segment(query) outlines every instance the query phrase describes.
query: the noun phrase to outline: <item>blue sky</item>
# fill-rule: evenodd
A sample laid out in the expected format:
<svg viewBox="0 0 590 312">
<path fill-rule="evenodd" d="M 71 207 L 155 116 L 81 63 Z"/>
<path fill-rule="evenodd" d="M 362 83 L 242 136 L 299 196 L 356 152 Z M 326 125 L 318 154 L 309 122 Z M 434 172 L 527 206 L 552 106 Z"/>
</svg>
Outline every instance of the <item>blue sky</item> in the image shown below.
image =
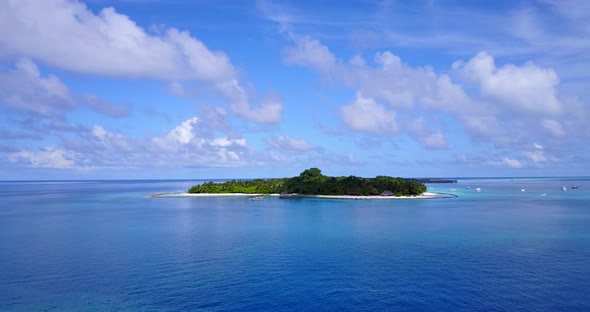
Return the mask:
<svg viewBox="0 0 590 312">
<path fill-rule="evenodd" d="M 293 176 L 312 166 L 329 175 L 431 177 L 500 176 L 590 176 L 590 104 L 590 1 L 322 1 L 185 1 L 131 0 L 123 1 L 9 0 L 0 2 L 0 179 L 130 179 L 163 178 L 241 178 Z"/>
</svg>

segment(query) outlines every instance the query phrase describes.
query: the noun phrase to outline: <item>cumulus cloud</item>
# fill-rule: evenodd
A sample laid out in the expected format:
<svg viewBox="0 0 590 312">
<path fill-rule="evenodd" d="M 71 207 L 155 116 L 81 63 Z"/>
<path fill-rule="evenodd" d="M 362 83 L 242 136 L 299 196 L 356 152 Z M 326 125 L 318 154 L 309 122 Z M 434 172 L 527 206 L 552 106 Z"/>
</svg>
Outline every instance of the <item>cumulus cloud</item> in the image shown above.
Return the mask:
<svg viewBox="0 0 590 312">
<path fill-rule="evenodd" d="M 247 145 L 247 141 L 241 137 L 234 138 L 225 136 L 210 137 L 205 135 L 206 131 L 201 131 L 201 128 L 207 128 L 198 117 L 193 117 L 184 121 L 168 133 L 153 138 L 146 145 L 145 149 L 153 153 L 155 158 L 177 159 L 174 162 L 185 164 L 188 166 L 232 166 L 243 165 L 259 156 Z M 163 153 L 164 157 L 156 156 Z"/>
<path fill-rule="evenodd" d="M 217 88 L 230 105 L 230 109 L 237 115 L 249 120 L 260 123 L 265 123 L 269 124 L 278 122 L 281 120 L 282 110 L 282 101 L 276 97 L 267 97 L 259 107 L 251 107 L 249 104 L 248 94 L 242 87 L 237 80 L 233 79 L 219 84 L 218 83 Z"/>
<path fill-rule="evenodd" d="M 308 36 L 303 36 L 290 32 L 288 34 L 294 44 L 294 46 L 286 48 L 284 52 L 285 61 L 289 64 L 299 65 L 324 70 L 329 70 L 337 64 L 334 56 L 326 46 L 322 45 L 319 41 Z"/>
<path fill-rule="evenodd" d="M 184 145 L 190 144 L 198 147 L 202 147 L 205 142 L 204 138 L 197 138 L 195 135 L 195 128 L 200 120 L 196 117 L 193 117 L 184 121 L 164 136 L 160 136 L 152 138 L 152 143 L 156 146 L 161 149 L 169 152 L 173 152 L 178 150 Z"/>
<path fill-rule="evenodd" d="M 305 153 L 311 151 L 322 151 L 322 149 L 318 147 L 312 145 L 302 139 L 294 139 L 289 136 L 285 135 L 280 135 L 267 139 L 266 142 L 269 146 L 277 150 L 282 153 L 291 154 L 300 154 Z"/>
<path fill-rule="evenodd" d="M 547 151 L 539 144 L 534 143 L 532 150 L 527 150 L 522 152 L 525 158 L 532 166 L 537 167 L 542 167 L 551 164 L 559 163 L 560 162 L 559 158 L 555 156 L 551 153 Z"/>
<path fill-rule="evenodd" d="M 163 30 L 162 34 L 149 34 L 127 16 L 116 12 L 114 8 L 104 8 L 96 15 L 83 4 L 77 1 L 60 0 L 34 1 L 25 0 L 21 1 L 3 1 L 0 10 L 0 52 L 7 54 L 27 55 L 48 64 L 76 72 L 113 76 L 171 79 L 179 78 L 183 79 L 194 78 L 206 80 L 217 80 L 233 76 L 234 69 L 224 53 L 211 51 L 201 42 L 188 33 L 172 28 Z"/>
<path fill-rule="evenodd" d="M 94 125 L 91 132 L 95 140 L 99 141 L 101 146 L 106 150 L 125 151 L 123 152 L 138 151 L 138 144 L 127 138 L 123 135 L 118 133 L 113 133 L 108 131 L 101 126 L 97 125 Z"/>
<path fill-rule="evenodd" d="M 463 154 L 458 156 L 457 160 L 463 163 L 471 165 L 481 165 L 502 168 L 539 168 L 551 166 L 553 168 L 562 165 L 560 158 L 556 156 L 556 148 L 550 150 L 538 143 L 534 143 L 518 148 L 497 148 L 494 150 L 487 151 L 478 155 L 467 155 Z M 569 155 L 565 158 L 576 159 L 576 157 L 570 157 L 573 155 Z"/>
<path fill-rule="evenodd" d="M 197 166 L 216 167 L 222 166 L 229 167 L 251 165 L 263 160 L 268 160 L 269 156 L 257 152 L 248 146 L 247 141 L 241 137 L 235 138 L 224 136 L 209 137 L 200 135 L 200 127 L 205 127 L 197 117 L 192 117 L 182 122 L 172 130 L 150 138 L 136 139 L 117 132 L 110 131 L 99 125 L 94 125 L 89 131 L 78 133 L 78 138 L 63 138 L 60 147 L 52 147 L 37 151 L 25 149 L 9 154 L 9 160 L 20 165 L 43 168 L 111 168 L 126 167 L 130 168 L 143 167 L 193 167 Z"/>
<path fill-rule="evenodd" d="M 538 164 L 543 163 L 547 161 L 547 157 L 544 154 L 544 152 L 539 150 L 534 150 L 536 151 L 531 151 L 525 152 L 525 154 L 533 163 Z"/>
<path fill-rule="evenodd" d="M 152 32 L 147 32 L 127 16 L 116 12 L 113 7 L 104 8 L 96 15 L 81 2 L 66 0 L 49 0 L 45 1 L 24 0 L 0 2 L 0 55 L 23 55 L 46 64 L 78 73 L 117 77 L 128 77 L 158 79 L 173 82 L 174 93 L 180 93 L 178 81 L 188 80 L 203 83 L 220 93 L 230 104 L 232 111 L 240 117 L 262 123 L 275 123 L 279 121 L 282 108 L 281 101 L 268 101 L 257 107 L 249 104 L 248 99 L 237 78 L 237 71 L 225 53 L 211 50 L 202 42 L 186 31 L 164 27 L 154 28 Z M 103 106 L 102 110 L 114 115 L 121 115 L 122 111 L 114 111 Z"/>
<path fill-rule="evenodd" d="M 429 120 L 437 118 L 439 114 L 460 123 L 474 141 L 504 148 L 511 147 L 519 149 L 536 141 L 551 145 L 564 144 L 563 138 L 570 135 L 587 140 L 589 135 L 574 129 L 581 129 L 590 120 L 583 103 L 575 98 L 567 101 L 559 95 L 559 78 L 555 70 L 528 61 L 521 64 L 497 64 L 493 56 L 486 52 L 480 52 L 470 59 L 453 63 L 449 73 L 438 73 L 431 66 L 417 67 L 406 65 L 401 58 L 390 51 L 377 52 L 373 56 L 373 62 L 368 62 L 358 53 L 347 62 L 340 62 L 328 48 L 316 39 L 306 38 L 307 46 L 296 39 L 304 36 L 293 36 L 291 32 L 286 38 L 293 44 L 287 48 L 285 63 L 310 67 L 357 92 L 357 98 L 351 103 L 341 106 L 338 112 L 346 126 L 355 131 L 382 135 L 394 133 L 400 135 L 406 134 L 425 147 L 442 149 L 448 147 L 445 132 L 430 122 L 428 129 L 414 125 L 406 120 Z M 296 62 L 288 55 L 297 55 Z"/>
<path fill-rule="evenodd" d="M 246 146 L 246 141 L 244 138 L 236 139 L 230 139 L 226 137 L 221 137 L 223 138 L 216 138 L 212 140 L 211 145 L 214 146 L 225 148 L 229 147 L 233 145 L 240 146 Z"/>
<path fill-rule="evenodd" d="M 413 137 L 426 148 L 437 149 L 445 149 L 448 147 L 448 143 L 445 137 L 441 132 L 437 131 L 433 131 L 424 118 L 420 117 L 410 123 L 407 130 L 412 137 Z"/>
<path fill-rule="evenodd" d="M 497 67 L 492 56 L 484 52 L 480 52 L 466 63 L 456 62 L 452 67 L 470 80 L 478 83 L 482 94 L 504 104 L 507 109 L 516 110 L 521 110 L 528 113 L 558 113 L 563 109 L 557 97 L 557 91 L 556 87 L 559 81 L 557 75 L 553 70 L 539 67 L 529 61 L 521 66 L 507 64 L 501 67 Z"/>
<path fill-rule="evenodd" d="M 193 127 L 198 121 L 198 117 L 193 117 L 184 121 L 166 136 L 167 141 L 174 143 L 185 144 L 189 143 L 194 137 L 193 131 Z"/>
<path fill-rule="evenodd" d="M 50 149 L 35 151 L 23 151 L 12 153 L 9 157 L 10 162 L 25 163 L 36 168 L 57 168 L 61 169 L 74 167 L 76 156 L 74 153 L 61 149 L 48 148 Z"/>
<path fill-rule="evenodd" d="M 27 59 L 21 59 L 16 64 L 14 70 L 6 72 L 0 72 L 0 104 L 9 110 L 47 118 L 56 118 L 63 119 L 65 112 L 72 110 L 77 106 L 69 89 L 54 75 L 43 76 L 37 66 L 31 61 Z"/>
<path fill-rule="evenodd" d="M 123 117 L 128 115 L 128 109 L 110 103 L 94 95 L 80 95 L 73 92 L 56 76 L 51 74 L 43 75 L 37 65 L 29 59 L 19 59 L 16 63 L 14 69 L 3 72 L 0 71 L 0 105 L 11 112 L 15 112 L 25 117 L 32 117 L 45 120 L 65 120 L 67 113 L 80 107 L 85 106 L 98 113 L 112 117 Z"/>
<path fill-rule="evenodd" d="M 54 146 L 38 150 L 23 148 L 0 149 L 14 165 L 35 168 L 55 168 L 81 170 L 95 170 L 125 168 L 180 168 L 266 166 L 274 164 L 289 165 L 294 161 L 310 165 L 332 165 L 337 164 L 356 165 L 361 163 L 354 156 L 324 153 L 322 148 L 310 144 L 302 139 L 296 139 L 286 135 L 271 137 L 265 142 L 275 150 L 258 151 L 249 145 L 247 140 L 234 134 L 230 136 L 217 132 L 213 133 L 207 131 L 208 126 L 203 118 L 191 117 L 181 122 L 171 130 L 151 137 L 135 138 L 108 129 L 100 125 L 94 125 L 86 131 L 77 133 L 77 137 L 63 137 L 61 141 Z"/>
<path fill-rule="evenodd" d="M 388 110 L 383 106 L 378 104 L 371 98 L 365 98 L 359 93 L 357 93 L 357 97 L 352 103 L 345 105 L 340 108 L 340 114 L 344 123 L 351 129 L 357 131 L 376 133 L 382 133 L 393 134 L 398 130 L 398 126 L 395 120 L 395 112 L 392 110 Z"/>
<path fill-rule="evenodd" d="M 342 83 L 355 89 L 357 93 L 355 100 L 339 108 L 339 114 L 345 126 L 354 131 L 382 135 L 391 135 L 405 132 L 420 144 L 428 148 L 443 149 L 447 147 L 448 143 L 442 131 L 433 129 L 424 122 L 424 118 L 417 118 L 421 122 L 402 125 L 396 120 L 398 115 L 404 115 L 411 109 L 421 106 L 425 108 L 436 108 L 446 111 L 464 111 L 470 102 L 468 97 L 459 86 L 453 84 L 447 75 L 438 75 L 429 67 L 413 68 L 403 63 L 400 57 L 388 51 L 377 52 L 373 58 L 374 66 L 368 64 L 360 55 L 356 55 L 347 63 L 337 62 L 335 57 L 326 46 L 322 45 L 319 41 L 305 36 L 298 36 L 290 32 L 288 38 L 294 45 L 286 49 L 285 63 L 306 66 L 317 70 L 326 75 L 330 75 Z"/>
</svg>

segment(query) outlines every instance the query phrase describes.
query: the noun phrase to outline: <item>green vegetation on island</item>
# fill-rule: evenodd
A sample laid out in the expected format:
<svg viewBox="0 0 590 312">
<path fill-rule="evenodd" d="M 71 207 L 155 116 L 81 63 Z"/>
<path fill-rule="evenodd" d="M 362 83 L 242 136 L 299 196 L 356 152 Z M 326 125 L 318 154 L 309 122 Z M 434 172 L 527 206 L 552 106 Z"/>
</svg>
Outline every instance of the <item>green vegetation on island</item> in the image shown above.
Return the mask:
<svg viewBox="0 0 590 312">
<path fill-rule="evenodd" d="M 401 178 L 395 178 L 387 176 L 378 176 L 374 178 L 365 178 L 353 176 L 333 177 L 323 175 L 320 169 L 316 168 L 311 168 L 302 172 L 299 176 L 289 178 L 242 180 L 233 180 L 220 183 L 208 182 L 191 187 L 188 192 L 191 193 L 234 193 L 257 194 L 297 193 L 304 195 L 354 195 L 361 196 L 380 195 L 385 192 L 397 196 L 405 196 L 418 195 L 427 191 L 426 186 L 418 181 Z"/>
</svg>

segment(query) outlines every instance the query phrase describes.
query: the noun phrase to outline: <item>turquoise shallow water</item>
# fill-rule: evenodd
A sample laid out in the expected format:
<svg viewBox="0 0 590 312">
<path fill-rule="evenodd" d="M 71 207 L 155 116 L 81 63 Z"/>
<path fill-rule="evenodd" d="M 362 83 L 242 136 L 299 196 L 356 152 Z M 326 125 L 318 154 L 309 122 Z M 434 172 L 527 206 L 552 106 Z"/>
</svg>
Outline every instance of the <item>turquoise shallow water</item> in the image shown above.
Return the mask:
<svg viewBox="0 0 590 312">
<path fill-rule="evenodd" d="M 305 310 L 382 311 L 590 311 L 590 189 L 590 179 L 462 179 L 456 184 L 432 184 L 428 190 L 456 194 L 457 198 L 426 200 L 338 200 L 316 199 L 284 200 L 269 198 L 262 201 L 250 201 L 244 198 L 149 198 L 150 193 L 183 191 L 198 181 L 0 182 L 0 311 L 301 311 Z M 566 193 L 560 190 L 564 185 L 570 188 Z"/>
</svg>

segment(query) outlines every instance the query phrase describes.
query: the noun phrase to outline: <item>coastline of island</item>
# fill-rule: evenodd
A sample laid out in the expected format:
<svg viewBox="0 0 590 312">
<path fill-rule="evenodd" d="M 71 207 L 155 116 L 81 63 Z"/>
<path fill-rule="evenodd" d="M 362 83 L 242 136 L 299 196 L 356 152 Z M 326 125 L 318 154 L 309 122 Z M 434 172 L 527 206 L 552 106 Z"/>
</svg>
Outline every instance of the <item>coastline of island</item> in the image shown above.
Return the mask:
<svg viewBox="0 0 590 312">
<path fill-rule="evenodd" d="M 426 192 L 418 195 L 402 196 L 363 195 L 298 195 L 298 197 L 303 198 L 333 199 L 356 200 L 390 200 L 413 199 L 426 199 L 449 198 L 457 197 L 456 195 L 444 193 Z M 256 196 L 281 197 L 281 194 L 261 194 L 239 193 L 199 193 L 177 192 L 175 193 L 161 193 L 153 194 L 149 197 L 156 198 L 179 198 L 202 197 L 244 197 L 246 198 Z"/>
</svg>

